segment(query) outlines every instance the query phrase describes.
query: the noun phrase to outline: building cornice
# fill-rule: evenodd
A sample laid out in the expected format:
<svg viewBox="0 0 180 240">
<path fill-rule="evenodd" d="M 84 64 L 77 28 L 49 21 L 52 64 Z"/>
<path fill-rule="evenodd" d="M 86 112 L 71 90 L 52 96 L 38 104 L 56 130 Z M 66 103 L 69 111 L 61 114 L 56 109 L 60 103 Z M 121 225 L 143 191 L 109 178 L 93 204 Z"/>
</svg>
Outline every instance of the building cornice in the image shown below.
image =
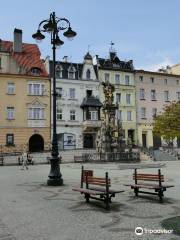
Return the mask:
<svg viewBox="0 0 180 240">
<path fill-rule="evenodd" d="M 157 75 L 171 77 L 175 77 L 178 78 L 176 77 L 180 78 L 180 75 L 178 75 L 167 73 L 156 72 L 143 70 L 135 70 L 135 75 L 137 73 L 146 74 Z"/>
<path fill-rule="evenodd" d="M 22 78 L 26 78 L 35 79 L 39 79 L 50 80 L 50 78 L 46 76 L 38 76 L 26 75 L 20 74 L 22 75 L 18 74 L 6 73 L 0 73 L 0 77 L 7 77 L 11 76 L 9 77 Z"/>
</svg>

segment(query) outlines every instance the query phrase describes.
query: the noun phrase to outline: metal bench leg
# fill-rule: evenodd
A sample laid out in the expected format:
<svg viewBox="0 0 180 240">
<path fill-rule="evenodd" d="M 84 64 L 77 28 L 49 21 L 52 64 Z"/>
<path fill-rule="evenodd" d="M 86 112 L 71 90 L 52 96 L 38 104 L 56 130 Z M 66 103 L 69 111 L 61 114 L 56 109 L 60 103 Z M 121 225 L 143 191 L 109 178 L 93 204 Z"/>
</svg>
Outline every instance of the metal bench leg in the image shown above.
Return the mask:
<svg viewBox="0 0 180 240">
<path fill-rule="evenodd" d="M 163 195 L 163 190 L 159 190 L 158 192 L 159 200 L 160 203 L 163 203 L 163 199 L 164 193 Z"/>
<path fill-rule="evenodd" d="M 110 199 L 106 197 L 105 200 L 105 206 L 106 210 L 110 210 Z"/>
<path fill-rule="evenodd" d="M 90 194 L 89 196 L 89 194 L 85 194 L 85 198 L 87 203 L 89 203 Z"/>
<path fill-rule="evenodd" d="M 134 188 L 134 192 L 136 197 L 138 197 L 138 194 L 139 188 Z"/>
</svg>

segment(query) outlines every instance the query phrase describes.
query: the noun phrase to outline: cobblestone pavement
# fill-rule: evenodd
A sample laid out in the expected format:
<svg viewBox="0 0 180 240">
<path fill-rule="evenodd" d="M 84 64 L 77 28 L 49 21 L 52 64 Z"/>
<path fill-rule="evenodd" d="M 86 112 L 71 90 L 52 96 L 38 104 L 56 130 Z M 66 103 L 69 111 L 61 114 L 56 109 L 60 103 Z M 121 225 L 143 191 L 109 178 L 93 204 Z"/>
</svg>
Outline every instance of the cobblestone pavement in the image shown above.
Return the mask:
<svg viewBox="0 0 180 240">
<path fill-rule="evenodd" d="M 162 240 L 178 240 L 180 237 L 173 234 L 144 234 L 138 237 L 134 232 L 136 227 L 140 227 L 148 229 L 162 229 L 160 223 L 162 219 L 174 216 L 180 215 L 180 180 L 179 176 L 180 162 L 165 162 L 165 166 L 161 169 L 167 182 L 176 186 L 168 190 L 165 194 L 165 200 L 163 204 L 159 204 L 156 196 L 146 196 L 136 199 L 131 190 L 122 184 L 131 182 L 133 165 L 127 165 L 122 168 L 120 164 L 86 164 L 85 169 L 94 169 L 94 174 L 102 177 L 107 170 L 112 181 L 112 188 L 125 190 L 125 192 L 117 195 L 113 200 L 111 212 L 106 212 L 101 203 L 91 199 L 90 204 L 86 204 L 81 194 L 72 191 L 72 186 L 78 186 L 80 182 L 80 178 L 81 164 L 61 164 L 61 170 L 65 185 L 61 187 L 50 187 L 46 185 L 47 177 L 49 173 L 50 165 L 40 165 L 30 166 L 30 170 L 20 170 L 19 166 L 0 167 L 0 240 L 99 240 L 129 240 L 133 239 Z M 145 167 L 151 167 L 140 171 L 154 173 L 158 172 L 151 164 Z M 160 167 L 156 164 L 154 167 Z"/>
</svg>

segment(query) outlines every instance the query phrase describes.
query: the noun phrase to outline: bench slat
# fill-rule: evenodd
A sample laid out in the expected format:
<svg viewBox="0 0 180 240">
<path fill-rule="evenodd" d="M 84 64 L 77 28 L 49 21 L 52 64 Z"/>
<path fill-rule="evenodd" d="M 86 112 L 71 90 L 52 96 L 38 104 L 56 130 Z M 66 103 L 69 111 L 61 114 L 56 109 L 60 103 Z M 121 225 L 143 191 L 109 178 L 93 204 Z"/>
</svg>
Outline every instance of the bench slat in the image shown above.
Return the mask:
<svg viewBox="0 0 180 240">
<path fill-rule="evenodd" d="M 89 189 L 79 188 L 74 188 L 71 190 L 81 192 L 81 193 L 85 193 L 93 195 L 103 195 L 106 193 L 98 191 Z"/>
<path fill-rule="evenodd" d="M 159 189 L 160 188 L 159 185 L 155 184 L 123 184 L 126 186 L 130 186 L 134 188 L 138 188 L 136 187 L 140 188 L 155 189 Z M 174 185 L 164 185 L 160 186 L 163 188 L 163 187 L 167 188 L 174 187 Z"/>
</svg>

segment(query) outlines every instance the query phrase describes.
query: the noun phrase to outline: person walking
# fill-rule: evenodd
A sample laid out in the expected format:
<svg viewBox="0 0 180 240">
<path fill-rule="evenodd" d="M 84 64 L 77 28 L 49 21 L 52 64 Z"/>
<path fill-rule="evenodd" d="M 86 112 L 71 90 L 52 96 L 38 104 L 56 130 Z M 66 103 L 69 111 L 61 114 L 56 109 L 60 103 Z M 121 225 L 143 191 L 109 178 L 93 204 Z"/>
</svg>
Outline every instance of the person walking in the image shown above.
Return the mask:
<svg viewBox="0 0 180 240">
<path fill-rule="evenodd" d="M 24 152 L 22 154 L 22 166 L 21 170 L 24 170 L 26 167 L 26 170 L 28 170 L 27 159 L 27 154 L 28 153 Z"/>
</svg>

